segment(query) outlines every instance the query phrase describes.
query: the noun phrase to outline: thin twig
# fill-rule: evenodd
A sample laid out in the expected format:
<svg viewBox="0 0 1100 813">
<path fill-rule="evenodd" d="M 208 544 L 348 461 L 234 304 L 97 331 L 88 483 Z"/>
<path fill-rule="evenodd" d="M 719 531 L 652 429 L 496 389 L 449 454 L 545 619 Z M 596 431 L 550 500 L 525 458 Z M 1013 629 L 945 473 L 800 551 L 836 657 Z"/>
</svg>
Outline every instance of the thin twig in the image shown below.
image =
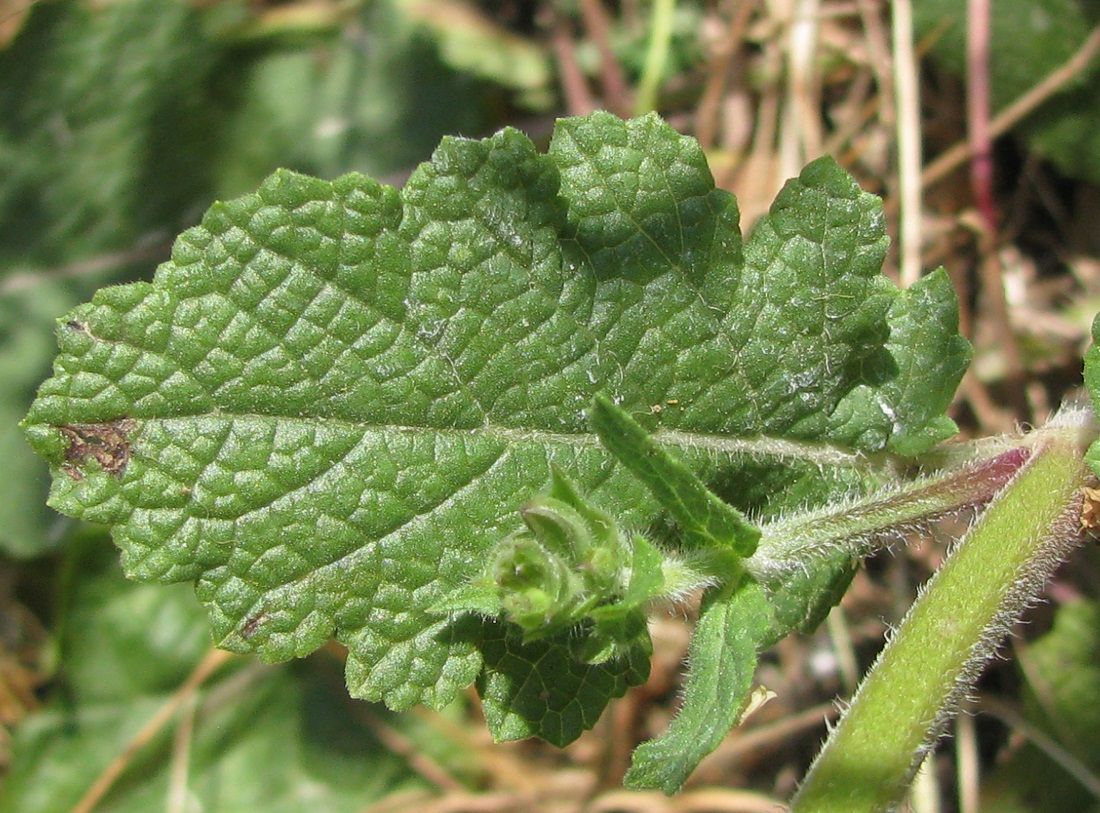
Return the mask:
<svg viewBox="0 0 1100 813">
<path fill-rule="evenodd" d="M 993 189 L 993 170 L 992 139 L 989 129 L 990 107 L 990 76 L 989 53 L 990 29 L 990 0 L 968 0 L 967 45 L 967 137 L 972 157 L 970 163 L 971 187 L 984 229 L 991 236 L 997 231 L 997 219 Z"/>
<path fill-rule="evenodd" d="M 784 176 L 794 177 L 804 164 L 820 155 L 823 141 L 820 102 L 818 59 L 820 0 L 795 0 L 794 15 L 789 24 L 787 46 L 788 70 L 786 109 L 780 145 Z"/>
<path fill-rule="evenodd" d="M 515 813 L 522 810 L 529 810 L 530 798 L 518 794 L 505 792 L 474 794 L 464 791 L 458 791 L 434 798 L 412 793 L 402 794 L 396 802 L 391 801 L 391 796 L 365 809 L 364 813 Z"/>
<path fill-rule="evenodd" d="M 718 113 L 732 67 L 735 63 L 735 56 L 740 52 L 743 39 L 756 4 L 755 0 L 738 0 L 724 36 L 717 44 L 713 56 L 707 69 L 707 79 L 695 113 L 695 136 L 704 150 L 709 150 L 715 145 L 718 126 Z"/>
<path fill-rule="evenodd" d="M 892 32 L 895 77 L 898 157 L 898 196 L 900 203 L 899 231 L 900 235 L 899 274 L 901 285 L 907 287 L 915 283 L 921 275 L 921 222 L 922 210 L 920 177 L 921 155 L 919 83 L 917 62 L 913 47 L 912 9 L 910 0 L 895 0 L 893 5 Z"/>
<path fill-rule="evenodd" d="M 997 434 L 1011 431 L 1017 422 L 1001 408 L 992 397 L 984 383 L 979 378 L 971 367 L 963 377 L 961 384 L 961 390 L 967 403 L 973 411 L 984 432 L 988 434 Z"/>
<path fill-rule="evenodd" d="M 491 781 L 491 786 L 522 790 L 528 787 L 530 779 L 529 767 L 525 763 L 518 759 L 506 748 L 499 745 L 489 746 L 471 736 L 469 729 L 459 725 L 437 712 L 422 706 L 415 706 L 409 712 L 456 745 L 461 752 L 476 754 L 479 764 Z"/>
<path fill-rule="evenodd" d="M 195 698 L 193 694 L 185 704 L 173 743 L 169 775 L 169 783 L 166 806 L 166 813 L 185 813 L 188 807 L 188 781 L 191 744 L 193 736 L 196 707 Z"/>
<path fill-rule="evenodd" d="M 130 741 L 122 752 L 108 765 L 73 808 L 71 813 L 90 813 L 102 799 L 125 770 L 138 752 L 147 745 L 168 723 L 176 713 L 198 690 L 209 678 L 234 657 L 230 652 L 211 648 L 187 678 L 166 702 L 149 720 Z"/>
<path fill-rule="evenodd" d="M 940 800 L 940 785 L 935 769 L 935 753 L 930 753 L 922 761 L 915 775 L 909 794 L 909 806 L 911 813 L 940 813 L 941 809 Z"/>
<path fill-rule="evenodd" d="M 1073 56 L 996 115 L 989 123 L 990 138 L 997 138 L 1012 128 L 1084 71 L 1100 52 L 1100 25 L 1092 32 Z M 945 177 L 968 160 L 972 155 L 970 141 L 963 141 L 948 149 L 925 167 L 921 177 L 922 184 L 927 188 Z"/>
<path fill-rule="evenodd" d="M 989 123 L 990 98 L 989 55 L 991 0 L 968 0 L 967 51 L 967 111 L 968 139 L 971 157 L 971 186 L 979 216 L 979 268 L 984 298 L 1004 363 L 1006 384 L 1017 420 L 1027 420 L 1030 416 L 1026 393 L 1026 370 L 1021 351 L 1012 327 L 997 246 L 997 218 L 993 188 L 992 138 Z"/>
<path fill-rule="evenodd" d="M 580 0 L 579 6 L 585 27 L 595 46 L 600 58 L 600 76 L 604 100 L 608 109 L 622 117 L 628 117 L 631 113 L 633 106 L 628 86 L 621 67 L 611 46 L 610 37 L 610 27 L 607 14 L 600 0 Z"/>
<path fill-rule="evenodd" d="M 706 758 L 705 764 L 715 773 L 727 771 L 729 766 L 744 758 L 748 754 L 754 754 L 773 748 L 789 738 L 824 726 L 839 715 L 839 710 L 834 702 L 820 704 L 769 723 L 746 729 L 739 729 L 735 735 L 725 740 L 718 749 Z"/>
<path fill-rule="evenodd" d="M 159 234 L 152 239 L 143 239 L 136 245 L 127 249 L 77 261 L 50 269 L 34 271 L 17 271 L 6 276 L 0 284 L 0 295 L 8 294 L 27 289 L 51 280 L 66 279 L 90 276 L 112 271 L 134 263 L 165 258 L 170 250 L 173 242 L 160 239 L 163 235 Z"/>
<path fill-rule="evenodd" d="M 676 0 L 654 0 L 650 26 L 650 38 L 637 93 L 635 109 L 639 115 L 656 109 L 658 104 L 658 96 L 669 54 Z"/>
<path fill-rule="evenodd" d="M 620 786 L 630 763 L 631 752 L 635 742 L 637 723 L 641 710 L 641 695 L 637 692 L 628 692 L 624 697 L 612 706 L 609 718 L 609 734 L 606 738 L 605 761 L 600 778 L 600 787 L 607 788 Z"/>
<path fill-rule="evenodd" d="M 566 111 L 572 116 L 588 114 L 597 108 L 588 86 L 586 78 L 577 60 L 573 35 L 569 22 L 557 12 L 552 3 L 543 8 L 550 32 L 551 46 L 555 55 Z"/>
<path fill-rule="evenodd" d="M 412 789 L 391 793 L 362 809 L 359 813 L 405 813 L 409 811 L 421 811 L 424 805 L 431 802 L 436 797 L 432 792 L 424 789 Z"/>
<path fill-rule="evenodd" d="M 1016 733 L 1023 737 L 1061 767 L 1095 797 L 1100 799 L 1100 777 L 1076 757 L 1054 740 L 1029 722 L 1012 706 L 995 698 L 982 698 L 977 705 L 977 710 L 998 719 Z"/>
<path fill-rule="evenodd" d="M 869 66 L 874 75 L 879 88 L 877 109 L 879 121 L 888 129 L 893 129 L 896 118 L 894 104 L 893 57 L 890 51 L 889 34 L 883 22 L 879 4 L 870 0 L 859 0 L 858 6 L 869 54 Z"/>
<path fill-rule="evenodd" d="M 837 662 L 842 689 L 846 695 L 853 695 L 859 683 L 859 670 L 856 655 L 843 606 L 837 605 L 827 615 L 827 628 Z"/>
<path fill-rule="evenodd" d="M 980 785 L 980 762 L 978 750 L 978 741 L 974 718 L 970 712 L 971 708 L 964 708 L 955 720 L 956 736 L 956 773 L 960 813 L 979 813 L 980 803 L 979 797 Z"/>
<path fill-rule="evenodd" d="M 709 813 L 773 813 L 783 807 L 776 799 L 759 793 L 743 790 L 728 790 L 717 788 L 709 788 L 681 793 L 671 799 L 658 791 L 635 791 L 623 790 L 611 791 L 596 798 L 587 809 L 585 813 L 609 813 L 613 811 L 625 811 L 629 813 Z"/>
<path fill-rule="evenodd" d="M 384 722 L 362 705 L 357 705 L 358 712 L 370 727 L 374 735 L 389 751 L 404 758 L 411 768 L 431 783 L 444 790 L 454 792 L 465 792 L 465 787 L 447 771 L 425 754 L 408 738 Z"/>
</svg>

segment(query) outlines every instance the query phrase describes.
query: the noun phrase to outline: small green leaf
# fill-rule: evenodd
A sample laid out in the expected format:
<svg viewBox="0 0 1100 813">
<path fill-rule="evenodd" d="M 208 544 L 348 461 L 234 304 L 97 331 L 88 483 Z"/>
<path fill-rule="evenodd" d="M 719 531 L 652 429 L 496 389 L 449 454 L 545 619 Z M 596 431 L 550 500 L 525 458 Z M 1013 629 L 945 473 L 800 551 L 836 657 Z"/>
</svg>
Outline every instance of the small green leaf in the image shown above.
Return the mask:
<svg viewBox="0 0 1100 813">
<path fill-rule="evenodd" d="M 619 604 L 626 607 L 639 607 L 663 594 L 668 586 L 663 569 L 666 559 L 658 549 L 641 535 L 635 535 L 631 541 L 631 554 L 629 567 L 630 575 L 628 584 Z"/>
<path fill-rule="evenodd" d="M 831 417 L 834 427 L 828 435 L 859 448 L 877 449 L 883 446 L 901 455 L 915 456 L 957 433 L 957 426 L 944 412 L 950 404 L 957 386 L 970 361 L 971 349 L 969 342 L 958 334 L 958 303 L 953 285 L 945 270 L 941 268 L 923 277 L 894 300 L 889 312 L 890 338 L 885 347 L 887 354 L 863 373 L 870 381 L 853 390 L 838 406 Z"/>
<path fill-rule="evenodd" d="M 738 720 L 749 696 L 760 642 L 775 625 L 764 591 L 750 579 L 734 590 L 711 591 L 705 598 L 689 651 L 689 670 L 684 687 L 684 699 L 681 709 L 664 734 L 639 746 L 634 753 L 631 767 L 625 778 L 626 786 L 637 788 L 658 788 L 669 794 L 677 792 L 702 758 L 714 750 Z"/>
<path fill-rule="evenodd" d="M 816 629 L 845 594 L 859 566 L 859 559 L 842 547 L 826 556 L 817 557 L 805 567 L 784 573 L 782 578 L 764 585 L 775 624 L 773 632 L 760 638 L 760 649 L 768 648 L 795 630 L 808 633 Z"/>
<path fill-rule="evenodd" d="M 499 616 L 503 611 L 500 594 L 496 584 L 484 579 L 478 579 L 459 587 L 434 604 L 429 611 L 435 614 L 445 614 L 467 612 L 472 612 L 491 617 Z"/>
<path fill-rule="evenodd" d="M 752 555 L 761 532 L 737 511 L 710 491 L 688 467 L 674 458 L 657 444 L 643 428 L 604 394 L 597 394 L 592 407 L 590 421 L 602 444 L 650 489 L 658 501 L 675 519 L 682 529 L 684 548 L 730 548 L 743 557 Z"/>
<path fill-rule="evenodd" d="M 482 634 L 485 667 L 478 681 L 487 723 L 495 740 L 502 741 L 537 736 L 559 746 L 565 745 L 593 726 L 609 700 L 622 695 L 628 687 L 643 682 L 648 675 L 650 650 L 647 637 L 624 656 L 596 664 L 585 663 L 576 657 L 571 632 L 525 644 L 514 625 L 488 623 Z"/>
<path fill-rule="evenodd" d="M 577 623 L 583 615 L 583 609 L 588 595 L 581 577 L 572 567 L 572 562 L 548 550 L 538 539 L 526 534 L 516 534 L 506 540 L 499 548 L 492 565 L 492 577 L 499 591 L 501 605 L 507 618 L 524 630 L 526 640 L 532 640 Z"/>
</svg>

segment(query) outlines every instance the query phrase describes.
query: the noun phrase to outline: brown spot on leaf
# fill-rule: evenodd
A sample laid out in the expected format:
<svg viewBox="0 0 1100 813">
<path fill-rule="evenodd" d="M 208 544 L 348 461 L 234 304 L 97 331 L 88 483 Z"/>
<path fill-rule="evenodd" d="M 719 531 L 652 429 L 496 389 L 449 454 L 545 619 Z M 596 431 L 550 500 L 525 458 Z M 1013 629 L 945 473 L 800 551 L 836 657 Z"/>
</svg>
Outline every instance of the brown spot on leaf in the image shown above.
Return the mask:
<svg viewBox="0 0 1100 813">
<path fill-rule="evenodd" d="M 250 638 L 255 634 L 262 623 L 267 617 L 267 612 L 261 612 L 247 619 L 240 632 L 242 638 L 246 640 Z"/>
<path fill-rule="evenodd" d="M 120 477 L 128 464 L 131 454 L 130 434 L 137 424 L 128 418 L 105 423 L 71 424 L 58 427 L 69 443 L 65 453 L 66 463 L 62 469 L 76 480 L 83 479 L 79 467 L 94 459 L 105 472 Z"/>
</svg>

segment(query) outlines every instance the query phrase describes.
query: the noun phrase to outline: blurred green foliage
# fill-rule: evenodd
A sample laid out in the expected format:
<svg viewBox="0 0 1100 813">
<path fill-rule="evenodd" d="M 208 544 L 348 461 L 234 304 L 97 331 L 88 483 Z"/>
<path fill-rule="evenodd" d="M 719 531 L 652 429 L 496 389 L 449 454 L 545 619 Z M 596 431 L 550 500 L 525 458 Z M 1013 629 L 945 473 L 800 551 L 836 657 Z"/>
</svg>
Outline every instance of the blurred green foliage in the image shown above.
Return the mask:
<svg viewBox="0 0 1100 813">
<path fill-rule="evenodd" d="M 233 663 L 204 684 L 188 714 L 193 714 L 192 736 L 183 743 L 173 740 L 174 726 L 164 727 L 140 753 L 130 771 L 95 808 L 104 813 L 137 813 L 162 808 L 169 793 L 173 761 L 186 760 L 186 808 L 218 813 L 233 811 L 298 811 L 306 809 L 353 813 L 390 791 L 423 787 L 404 759 L 387 751 L 375 738 L 367 721 L 343 691 L 339 663 L 330 656 L 320 655 L 293 668 L 268 667 L 254 661 Z M 210 646 L 205 614 L 188 586 L 138 585 L 124 579 L 112 548 L 102 534 L 84 532 L 67 544 L 57 640 L 63 689 L 46 708 L 18 728 L 13 744 L 14 760 L 0 792 L 1 813 L 64 813 L 71 810 L 88 788 L 185 679 Z M 386 723 L 418 746 L 441 755 L 438 735 L 411 717 L 391 716 Z M 451 745 L 450 762 L 462 763 Z"/>
<path fill-rule="evenodd" d="M 1019 660 L 1024 684 L 1023 716 L 1030 726 L 1081 769 L 1095 777 L 1100 769 L 1100 604 L 1087 598 L 1061 605 L 1056 612 L 1053 628 L 1021 652 Z M 1071 763 L 1059 764 L 1058 755 L 1033 741 L 1023 744 L 999 765 L 983 787 L 982 808 L 1010 813 L 1030 813 L 1034 811 L 1100 811 L 1100 802 L 1069 768 Z"/>
</svg>

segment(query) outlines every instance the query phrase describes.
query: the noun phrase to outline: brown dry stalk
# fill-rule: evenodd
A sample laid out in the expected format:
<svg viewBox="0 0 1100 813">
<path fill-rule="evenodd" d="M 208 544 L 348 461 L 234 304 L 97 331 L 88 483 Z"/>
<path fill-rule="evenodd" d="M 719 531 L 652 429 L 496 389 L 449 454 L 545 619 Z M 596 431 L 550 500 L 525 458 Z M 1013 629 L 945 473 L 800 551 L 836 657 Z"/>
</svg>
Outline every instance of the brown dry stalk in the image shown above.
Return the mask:
<svg viewBox="0 0 1100 813">
<path fill-rule="evenodd" d="M 898 149 L 898 196 L 900 203 L 899 229 L 900 233 L 899 274 L 902 287 L 909 287 L 919 279 L 921 272 L 921 191 L 920 175 L 921 151 L 919 85 L 916 55 L 913 48 L 912 9 L 910 0 L 896 0 L 893 7 L 892 38 L 894 51 L 896 134 Z"/>
<path fill-rule="evenodd" d="M 574 116 L 588 114 L 597 108 L 587 84 L 587 81 L 577 60 L 572 29 L 568 21 L 563 17 L 549 3 L 544 13 L 550 33 L 551 46 L 558 66 L 559 78 L 566 109 L 569 115 Z"/>
<path fill-rule="evenodd" d="M 962 713 L 955 719 L 956 763 L 958 802 L 960 813 L 980 813 L 980 761 L 978 749 L 978 740 L 974 717 L 970 705 L 966 703 Z"/>
<path fill-rule="evenodd" d="M 713 754 L 708 757 L 705 763 L 714 773 L 725 772 L 747 755 L 775 748 L 787 740 L 825 726 L 840 714 L 836 704 L 830 701 L 797 712 L 768 723 L 741 730 L 725 740 Z"/>
<path fill-rule="evenodd" d="M 188 806 L 188 780 L 190 764 L 190 753 L 193 737 L 197 703 L 193 694 L 185 704 L 173 741 L 169 772 L 169 785 L 165 813 L 186 813 Z"/>
<path fill-rule="evenodd" d="M 604 98 L 607 108 L 621 117 L 629 117 L 633 108 L 633 101 L 621 67 L 616 57 L 610 41 L 610 26 L 607 13 L 600 0 L 580 0 L 579 6 L 584 25 L 599 54 L 600 60 L 600 75 Z"/>
<path fill-rule="evenodd" d="M 385 723 L 364 706 L 358 706 L 359 714 L 369 727 L 376 738 L 391 752 L 405 759 L 409 766 L 427 781 L 444 790 L 455 792 L 465 792 L 464 786 L 447 771 L 431 758 L 420 752 L 418 746 L 398 731 Z"/>
<path fill-rule="evenodd" d="M 686 792 L 670 798 L 657 791 L 634 791 L 622 790 L 610 792 L 599 797 L 586 809 L 586 813 L 611 813 L 611 811 L 631 813 L 774 813 L 782 808 L 782 804 L 772 797 L 750 791 L 712 788 Z"/>
<path fill-rule="evenodd" d="M 990 75 L 989 54 L 991 26 L 990 0 L 968 0 L 967 49 L 967 109 L 968 145 L 971 156 L 970 171 L 971 186 L 981 223 L 979 239 L 979 270 L 985 301 L 1005 366 L 1005 380 L 1016 419 L 1026 420 L 1030 417 L 1026 394 L 1026 368 L 1011 322 L 1001 266 L 997 250 L 997 215 L 993 184 L 992 136 L 989 119 L 990 105 Z"/>
<path fill-rule="evenodd" d="M 75 278 L 113 272 L 125 266 L 140 262 L 157 261 L 166 258 L 171 248 L 172 242 L 159 239 L 162 235 L 156 235 L 152 239 L 148 236 L 138 241 L 133 247 L 119 251 L 108 253 L 48 269 L 32 270 L 17 270 L 5 277 L 0 284 L 0 296 L 27 289 L 48 281 Z"/>
<path fill-rule="evenodd" d="M 707 79 L 696 110 L 695 119 L 695 136 L 704 150 L 709 150 L 715 145 L 718 126 L 718 115 L 731 67 L 735 57 L 740 51 L 743 39 L 756 4 L 755 0 L 739 0 L 731 16 L 725 35 L 717 44 L 707 70 Z"/>
</svg>

